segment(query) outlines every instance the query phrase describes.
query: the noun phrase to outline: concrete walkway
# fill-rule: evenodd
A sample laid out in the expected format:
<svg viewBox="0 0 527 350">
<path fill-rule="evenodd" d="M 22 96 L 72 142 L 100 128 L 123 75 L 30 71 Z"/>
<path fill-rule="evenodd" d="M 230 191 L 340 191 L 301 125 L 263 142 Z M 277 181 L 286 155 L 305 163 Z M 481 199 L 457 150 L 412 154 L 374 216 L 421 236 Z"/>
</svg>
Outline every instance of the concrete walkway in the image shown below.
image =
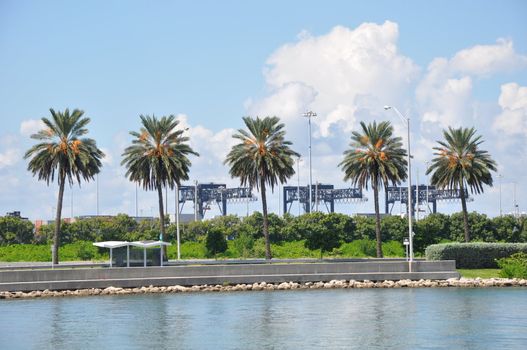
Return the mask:
<svg viewBox="0 0 527 350">
<path fill-rule="evenodd" d="M 184 265 L 160 267 L 104 268 L 93 268 L 77 266 L 73 268 L 39 269 L 26 268 L 22 269 L 9 269 L 0 271 L 0 291 L 11 291 L 54 290 L 117 287 L 128 288 L 146 286 L 196 285 L 254 283 L 263 281 L 272 283 L 283 282 L 312 282 L 336 280 L 370 280 L 375 281 L 408 279 L 415 280 L 456 278 L 460 276 L 455 269 L 455 261 L 415 261 L 410 272 L 408 263 L 400 260 L 374 260 L 364 259 L 359 261 L 347 262 L 338 261 L 305 263 L 293 262 L 266 263 L 222 264 L 200 264 Z"/>
</svg>

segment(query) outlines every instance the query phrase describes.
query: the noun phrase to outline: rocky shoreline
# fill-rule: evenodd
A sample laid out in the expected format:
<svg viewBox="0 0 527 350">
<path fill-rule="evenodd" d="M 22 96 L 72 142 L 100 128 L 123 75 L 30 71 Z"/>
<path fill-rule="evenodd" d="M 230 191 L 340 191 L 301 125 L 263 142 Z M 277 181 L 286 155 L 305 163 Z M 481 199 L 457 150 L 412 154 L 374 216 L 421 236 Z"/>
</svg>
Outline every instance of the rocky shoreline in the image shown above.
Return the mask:
<svg viewBox="0 0 527 350">
<path fill-rule="evenodd" d="M 378 281 L 334 280 L 327 282 L 316 282 L 298 283 L 294 282 L 272 283 L 263 282 L 251 284 L 221 285 L 169 286 L 158 287 L 152 286 L 136 288 L 120 288 L 114 287 L 53 291 L 48 290 L 25 292 L 0 292 L 0 299 L 15 299 L 47 297 L 82 296 L 103 295 L 114 295 L 160 293 L 216 292 L 249 291 L 260 291 L 318 289 L 337 289 L 354 288 L 358 289 L 369 288 L 444 288 L 448 287 L 467 288 L 510 287 L 527 287 L 527 279 L 515 279 L 497 278 L 483 279 L 479 278 L 473 279 L 461 278 L 459 279 L 437 280 L 420 280 Z"/>
</svg>

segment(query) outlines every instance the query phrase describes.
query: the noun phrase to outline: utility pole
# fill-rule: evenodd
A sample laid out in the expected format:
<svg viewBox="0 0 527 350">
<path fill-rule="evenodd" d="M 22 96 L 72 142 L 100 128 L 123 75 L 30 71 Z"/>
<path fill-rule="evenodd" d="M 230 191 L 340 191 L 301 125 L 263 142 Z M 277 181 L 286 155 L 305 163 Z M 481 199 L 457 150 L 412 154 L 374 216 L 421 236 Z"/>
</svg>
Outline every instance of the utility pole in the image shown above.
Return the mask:
<svg viewBox="0 0 527 350">
<path fill-rule="evenodd" d="M 194 200 L 195 218 L 196 223 L 198 219 L 198 182 L 199 181 L 195 180 L 195 189 Z"/>
<path fill-rule="evenodd" d="M 502 181 L 502 174 L 498 174 L 499 184 L 499 216 L 502 216 L 502 193 L 501 189 Z"/>
<path fill-rule="evenodd" d="M 135 186 L 135 212 L 136 222 L 138 218 L 138 185 L 136 181 Z"/>
<path fill-rule="evenodd" d="M 176 229 L 177 249 L 177 260 L 180 260 L 181 257 L 180 252 L 180 237 L 179 216 L 179 186 L 176 181 L 175 201 L 175 213 Z"/>
<path fill-rule="evenodd" d="M 417 211 L 416 218 L 416 222 L 419 221 L 420 217 L 420 207 L 419 188 L 419 168 L 417 168 L 416 171 L 416 207 Z"/>
<path fill-rule="evenodd" d="M 97 172 L 96 177 L 96 215 L 99 216 L 99 175 Z"/>
<path fill-rule="evenodd" d="M 311 140 L 311 118 L 315 117 L 318 115 L 317 114 L 311 111 L 309 111 L 305 113 L 304 112 L 303 116 L 308 118 L 309 141 L 309 212 L 313 211 L 312 210 L 312 158 L 311 151 L 312 153 Z"/>
<path fill-rule="evenodd" d="M 300 155 L 297 160 L 297 183 L 298 207 L 298 214 L 300 217 L 301 211 L 300 192 L 300 170 L 299 172 L 300 166 L 299 168 L 300 162 Z"/>
</svg>

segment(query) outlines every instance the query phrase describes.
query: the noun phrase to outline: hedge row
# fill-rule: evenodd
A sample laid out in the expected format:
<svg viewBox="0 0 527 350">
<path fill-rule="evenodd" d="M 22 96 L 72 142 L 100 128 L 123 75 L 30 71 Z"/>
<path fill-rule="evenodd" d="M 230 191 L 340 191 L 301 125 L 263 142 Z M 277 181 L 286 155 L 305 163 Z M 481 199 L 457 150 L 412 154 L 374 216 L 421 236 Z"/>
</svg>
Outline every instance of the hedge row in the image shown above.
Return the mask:
<svg viewBox="0 0 527 350">
<path fill-rule="evenodd" d="M 448 243 L 444 244 L 436 244 L 428 246 L 425 252 L 427 260 L 455 260 L 457 268 L 475 269 L 482 268 L 498 268 L 497 259 L 509 257 L 513 254 L 521 252 L 527 253 L 527 243 Z"/>
</svg>

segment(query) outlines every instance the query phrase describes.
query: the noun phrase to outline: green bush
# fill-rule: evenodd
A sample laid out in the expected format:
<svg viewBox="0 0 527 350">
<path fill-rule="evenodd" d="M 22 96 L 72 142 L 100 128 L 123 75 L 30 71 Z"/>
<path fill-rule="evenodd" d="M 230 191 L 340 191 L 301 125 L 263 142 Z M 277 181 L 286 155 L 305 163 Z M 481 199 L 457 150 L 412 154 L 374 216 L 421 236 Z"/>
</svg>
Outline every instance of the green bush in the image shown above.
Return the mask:
<svg viewBox="0 0 527 350">
<path fill-rule="evenodd" d="M 385 257 L 404 257 L 405 255 L 405 249 L 402 243 L 398 241 L 389 241 L 383 243 L 382 246 L 383 253 Z"/>
<path fill-rule="evenodd" d="M 24 262 L 47 262 L 51 261 L 51 250 L 49 245 L 37 245 L 21 244 L 19 245 L 13 245 L 2 247 L 0 247 L 0 261 L 13 262 L 17 261 Z M 102 252 L 90 242 L 80 241 L 73 243 L 64 245 L 59 248 L 59 261 L 99 260 L 108 259 L 108 252 L 103 250 Z"/>
<path fill-rule="evenodd" d="M 497 259 L 509 257 L 513 254 L 521 252 L 527 253 L 527 243 L 448 243 L 446 244 L 437 244 L 427 247 L 426 252 L 426 256 L 427 260 L 455 260 L 457 268 L 475 269 L 486 268 L 498 268 Z"/>
<path fill-rule="evenodd" d="M 271 250 L 273 254 L 273 258 L 285 259 L 308 258 L 316 258 L 320 257 L 320 251 L 316 250 L 311 250 L 305 246 L 305 241 L 301 240 L 302 241 L 283 242 L 279 244 L 272 244 Z"/>
<path fill-rule="evenodd" d="M 233 249 L 236 255 L 242 258 L 247 258 L 251 256 L 253 252 L 253 249 L 255 241 L 251 234 L 247 233 L 248 232 L 244 232 L 239 234 L 237 238 L 235 238 L 232 242 Z"/>
<path fill-rule="evenodd" d="M 376 256 L 376 242 L 372 240 L 366 239 L 359 239 L 361 240 L 356 240 L 352 242 L 342 244 L 338 250 L 340 254 L 344 257 L 371 257 Z"/>
<path fill-rule="evenodd" d="M 203 241 L 199 241 L 197 242 L 185 242 L 181 244 L 181 259 L 203 259 L 207 257 L 207 252 Z M 173 245 L 168 247 L 168 255 L 169 259 L 177 259 L 177 245 Z"/>
<path fill-rule="evenodd" d="M 212 227 L 207 234 L 205 244 L 207 251 L 207 255 L 210 257 L 214 257 L 221 253 L 224 253 L 228 247 L 226 239 L 222 229 L 216 227 Z"/>
<path fill-rule="evenodd" d="M 517 253 L 512 255 L 508 258 L 502 258 L 497 261 L 498 265 L 501 269 L 500 273 L 500 277 L 511 278 L 527 278 L 527 253 Z"/>
</svg>

